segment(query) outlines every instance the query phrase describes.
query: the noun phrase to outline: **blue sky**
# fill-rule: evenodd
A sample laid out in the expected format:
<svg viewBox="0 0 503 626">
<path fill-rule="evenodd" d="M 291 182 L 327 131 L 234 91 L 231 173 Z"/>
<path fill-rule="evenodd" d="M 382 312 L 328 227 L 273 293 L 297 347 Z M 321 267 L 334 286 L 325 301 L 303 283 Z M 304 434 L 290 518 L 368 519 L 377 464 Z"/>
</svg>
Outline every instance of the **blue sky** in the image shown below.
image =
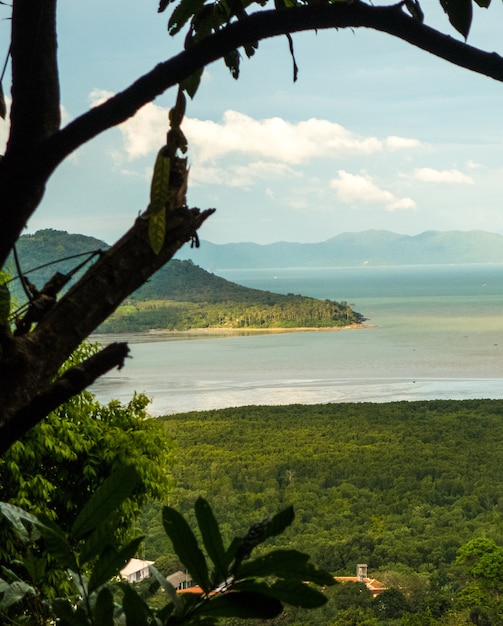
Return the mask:
<svg viewBox="0 0 503 626">
<path fill-rule="evenodd" d="M 240 80 L 234 81 L 222 62 L 208 66 L 196 98 L 189 103 L 183 127 L 189 140 L 190 182 L 188 199 L 191 206 L 216 207 L 218 212 L 204 225 L 199 235 L 216 243 L 243 241 L 263 243 L 278 241 L 320 242 L 342 232 L 376 228 L 414 235 L 425 230 L 482 229 L 503 234 L 503 84 L 456 67 L 383 34 L 360 30 L 294 34 L 296 57 L 300 70 L 297 84 L 292 82 L 292 64 L 285 37 L 261 43 L 254 59 L 243 59 Z M 167 128 L 167 111 L 176 97 L 172 90 L 141 110 L 134 119 L 78 150 L 57 172 L 50 183 L 43 204 L 28 225 L 29 232 L 48 227 L 92 235 L 112 243 L 148 204 L 149 178 L 157 150 L 163 145 Z M 89 0 L 85 3 L 61 2 L 59 12 L 59 50 L 64 118 L 70 120 L 110 93 L 117 92 L 159 62 L 180 51 L 184 37 L 170 38 L 166 30 L 167 14 L 157 14 L 157 0 Z M 498 1 L 487 10 L 476 9 L 469 43 L 502 53 L 503 4 Z M 435 0 L 422 1 L 426 22 L 458 37 Z M 0 25 L 1 42 L 8 41 L 8 21 Z M 0 140 L 6 136 L 6 124 L 0 128 Z"/>
</svg>

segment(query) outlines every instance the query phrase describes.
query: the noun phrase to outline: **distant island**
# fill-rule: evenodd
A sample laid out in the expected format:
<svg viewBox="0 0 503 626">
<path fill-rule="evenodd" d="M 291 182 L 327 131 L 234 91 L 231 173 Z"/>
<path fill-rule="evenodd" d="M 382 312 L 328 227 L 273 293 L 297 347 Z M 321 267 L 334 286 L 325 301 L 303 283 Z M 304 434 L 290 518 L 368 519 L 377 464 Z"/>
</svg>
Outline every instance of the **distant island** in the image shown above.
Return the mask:
<svg viewBox="0 0 503 626">
<path fill-rule="evenodd" d="M 189 260 L 210 271 L 247 268 L 286 268 L 301 267 L 310 268 L 421 265 L 442 265 L 484 263 L 503 264 L 503 236 L 485 231 L 428 231 L 412 236 L 381 230 L 368 230 L 363 232 L 343 233 L 320 243 L 304 243 L 280 242 L 263 245 L 252 243 L 238 243 L 218 244 L 202 241 L 199 249 L 182 248 L 175 258 Z"/>
<path fill-rule="evenodd" d="M 152 330 L 185 331 L 193 329 L 205 329 L 244 330 L 248 329 L 271 330 L 306 328 L 310 329 L 321 328 L 331 329 L 362 325 L 365 319 L 360 313 L 356 312 L 345 302 L 318 299 L 292 294 L 284 295 L 243 287 L 208 272 L 187 260 L 172 260 L 116 310 L 114 314 L 98 329 L 97 333 L 128 333 Z M 107 243 L 90 237 L 49 229 L 19 238 L 18 253 L 23 271 L 39 289 L 57 271 L 68 272 L 81 262 L 83 253 L 108 249 Z M 13 294 L 19 301 L 23 302 L 23 293 L 14 282 Z M 59 259 L 66 259 L 56 264 L 46 265 Z M 34 272 L 29 270 L 40 266 L 45 266 Z"/>
</svg>

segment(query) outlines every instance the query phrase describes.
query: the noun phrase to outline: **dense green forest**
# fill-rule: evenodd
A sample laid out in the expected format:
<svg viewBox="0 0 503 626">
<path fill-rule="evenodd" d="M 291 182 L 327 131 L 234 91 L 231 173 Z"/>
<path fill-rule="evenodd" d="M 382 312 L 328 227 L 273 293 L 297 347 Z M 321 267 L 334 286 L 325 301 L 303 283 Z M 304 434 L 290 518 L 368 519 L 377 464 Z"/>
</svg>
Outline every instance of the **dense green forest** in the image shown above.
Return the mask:
<svg viewBox="0 0 503 626">
<path fill-rule="evenodd" d="M 390 624 L 474 623 L 470 621 L 444 621 L 455 611 L 469 611 L 460 599 L 466 590 L 458 555 L 461 546 L 481 536 L 501 547 L 503 543 L 503 401 L 493 400 L 339 404 L 275 407 L 247 407 L 160 417 L 177 450 L 169 502 L 190 517 L 193 504 L 199 494 L 209 500 L 229 537 L 289 504 L 295 505 L 296 521 L 282 543 L 309 553 L 316 564 L 338 575 L 354 575 L 356 563 L 368 563 L 370 575 L 400 589 L 411 613 L 424 616 L 424 621 L 406 621 L 402 611 L 400 621 L 368 622 Z M 162 533 L 157 504 L 146 507 L 142 520 L 147 558 L 157 559 L 168 571 L 178 566 Z M 309 623 L 330 624 L 327 611 L 333 610 L 334 621 L 342 606 L 339 601 L 309 618 Z M 503 614 L 498 604 L 491 621 L 478 623 L 503 624 Z M 308 623 L 290 613 L 289 620 L 277 623 Z M 330 595 L 343 593 L 337 588 Z"/>
<path fill-rule="evenodd" d="M 182 330 L 213 327 L 226 328 L 249 328 L 342 327 L 354 324 L 361 324 L 365 319 L 361 314 L 353 311 L 347 303 L 328 300 L 319 300 L 292 294 L 284 295 L 248 288 L 226 280 L 208 272 L 188 261 L 173 260 L 162 268 L 108 319 L 96 332 L 125 333 L 147 331 L 151 329 Z M 88 258 L 92 262 L 91 254 L 105 251 L 109 247 L 105 243 L 93 238 L 49 229 L 19 238 L 18 253 L 22 272 L 39 291 L 55 272 L 71 273 L 76 267 Z M 20 305 L 27 300 L 18 279 L 9 284 L 13 295 Z M 14 277 L 18 273 L 12 258 L 9 264 L 10 272 Z M 74 277 L 82 274 L 83 267 Z"/>
</svg>

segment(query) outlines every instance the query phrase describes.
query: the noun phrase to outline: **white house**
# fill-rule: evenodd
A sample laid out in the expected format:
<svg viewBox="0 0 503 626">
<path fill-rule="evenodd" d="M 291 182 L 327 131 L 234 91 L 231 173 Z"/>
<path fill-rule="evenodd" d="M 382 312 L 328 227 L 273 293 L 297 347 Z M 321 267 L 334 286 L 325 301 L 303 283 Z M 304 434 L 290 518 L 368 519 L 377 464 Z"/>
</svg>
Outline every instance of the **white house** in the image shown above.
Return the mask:
<svg viewBox="0 0 503 626">
<path fill-rule="evenodd" d="M 156 562 L 132 558 L 120 572 L 121 577 L 125 579 L 127 582 L 132 583 L 141 581 L 150 576 L 149 566 L 154 564 Z"/>
</svg>

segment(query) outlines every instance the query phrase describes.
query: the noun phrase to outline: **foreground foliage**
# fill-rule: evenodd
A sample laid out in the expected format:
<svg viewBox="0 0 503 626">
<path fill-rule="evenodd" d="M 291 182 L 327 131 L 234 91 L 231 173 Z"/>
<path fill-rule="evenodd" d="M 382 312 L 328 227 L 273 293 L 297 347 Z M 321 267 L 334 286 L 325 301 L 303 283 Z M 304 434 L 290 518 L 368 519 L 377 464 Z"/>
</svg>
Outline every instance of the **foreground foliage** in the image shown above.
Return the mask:
<svg viewBox="0 0 503 626">
<path fill-rule="evenodd" d="M 125 624 L 160 626 L 174 624 L 216 624 L 220 617 L 259 618 L 267 620 L 282 613 L 284 603 L 305 608 L 320 607 L 327 599 L 308 583 L 331 585 L 335 583 L 331 575 L 316 568 L 309 563 L 309 556 L 294 550 L 276 550 L 256 559 L 250 559 L 252 551 L 270 537 L 280 534 L 293 520 L 293 510 L 291 506 L 275 516 L 252 526 L 244 537 L 236 537 L 226 548 L 211 508 L 205 500 L 197 499 L 195 513 L 206 556 L 203 552 L 195 535 L 182 515 L 169 506 L 162 507 L 163 526 L 177 554 L 199 587 L 192 593 L 179 594 L 154 567 L 150 568 L 156 582 L 151 591 L 161 587 L 165 595 L 165 602 L 161 608 L 154 608 L 130 585 L 123 582 L 111 582 L 128 560 L 135 555 L 143 538 L 137 537 L 117 548 L 110 543 L 121 505 L 132 493 L 140 477 L 133 467 L 125 467 L 111 475 L 85 504 L 68 532 L 47 518 L 34 516 L 10 504 L 0 503 L 2 517 L 9 522 L 12 534 L 25 548 L 22 559 L 3 569 L 0 581 L 0 613 L 4 623 L 50 624 L 55 620 L 62 626 L 112 626 L 125 620 Z M 73 590 L 63 597 L 49 598 L 40 591 L 40 574 L 33 548 L 41 541 L 47 554 L 67 571 Z"/>
<path fill-rule="evenodd" d="M 116 512 L 117 521 L 113 533 L 109 538 L 110 545 L 117 545 L 132 537 L 136 521 L 142 508 L 147 502 L 165 497 L 169 488 L 168 470 L 171 463 L 171 447 L 158 423 L 148 417 L 146 410 L 149 400 L 143 395 L 135 395 L 125 406 L 114 400 L 107 405 L 99 404 L 90 392 L 84 392 L 61 406 L 10 448 L 0 459 L 0 500 L 22 508 L 32 514 L 55 521 L 64 532 L 69 532 L 85 503 L 111 473 L 127 465 L 135 469 L 138 479 L 128 498 L 124 499 Z M 52 595 L 68 588 L 67 577 L 45 551 L 41 550 L 37 557 L 37 566 L 41 577 L 39 582 L 45 594 Z M 0 519 L 0 564 L 7 565 L 19 558 L 19 548 L 5 524 Z M 76 352 L 65 366 L 69 368 L 97 349 L 86 344 Z"/>
</svg>

